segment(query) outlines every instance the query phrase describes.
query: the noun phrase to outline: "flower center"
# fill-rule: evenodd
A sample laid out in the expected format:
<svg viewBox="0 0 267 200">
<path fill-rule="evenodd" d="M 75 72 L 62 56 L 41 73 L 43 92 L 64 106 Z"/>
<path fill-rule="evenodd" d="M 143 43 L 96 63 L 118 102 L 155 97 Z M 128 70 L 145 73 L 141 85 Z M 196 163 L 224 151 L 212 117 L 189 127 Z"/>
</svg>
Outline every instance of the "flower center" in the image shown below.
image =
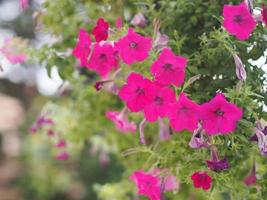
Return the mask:
<svg viewBox="0 0 267 200">
<path fill-rule="evenodd" d="M 224 114 L 224 112 L 219 109 L 215 111 L 215 114 L 218 116 L 223 116 Z"/>
<path fill-rule="evenodd" d="M 103 53 L 99 55 L 99 60 L 102 61 L 106 61 L 107 59 L 107 58 L 106 54 L 103 54 Z"/>
<path fill-rule="evenodd" d="M 145 94 L 143 93 L 145 92 L 143 88 L 139 87 L 136 89 L 136 93 L 139 95 Z"/>
<path fill-rule="evenodd" d="M 157 98 L 156 96 L 154 100 L 157 105 L 162 105 L 163 101 L 163 99 L 162 98 L 157 96 Z"/>
<path fill-rule="evenodd" d="M 167 62 L 164 66 L 163 64 L 163 68 L 166 70 L 171 70 L 172 68 L 172 64 L 168 63 Z"/>
<path fill-rule="evenodd" d="M 179 111 L 181 113 L 186 113 L 188 109 L 186 107 L 182 107 Z"/>
<path fill-rule="evenodd" d="M 129 46 L 130 46 L 131 49 L 136 49 L 138 45 L 137 43 L 133 42 L 131 42 Z"/>
<path fill-rule="evenodd" d="M 242 15 L 238 15 L 234 16 L 234 22 L 239 23 L 240 23 L 244 20 L 243 19 Z"/>
</svg>

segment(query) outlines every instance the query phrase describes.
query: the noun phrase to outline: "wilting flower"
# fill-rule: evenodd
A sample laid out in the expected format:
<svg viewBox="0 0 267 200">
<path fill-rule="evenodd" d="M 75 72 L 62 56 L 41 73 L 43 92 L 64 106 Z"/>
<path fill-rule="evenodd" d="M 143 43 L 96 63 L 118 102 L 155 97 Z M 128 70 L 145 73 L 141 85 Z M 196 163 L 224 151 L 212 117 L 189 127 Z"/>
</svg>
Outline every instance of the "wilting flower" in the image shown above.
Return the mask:
<svg viewBox="0 0 267 200">
<path fill-rule="evenodd" d="M 29 5 L 29 0 L 20 0 L 20 7 L 23 9 L 21 10 L 25 10 L 28 9 Z"/>
<path fill-rule="evenodd" d="M 62 139 L 58 141 L 56 145 L 57 148 L 65 148 L 67 145 L 66 141 Z"/>
<path fill-rule="evenodd" d="M 118 96 L 124 101 L 127 103 L 127 107 L 133 112 L 137 112 L 142 110 L 146 105 L 150 104 L 153 100 L 153 92 L 149 90 L 150 87 L 152 83 L 151 81 L 145 78 L 141 75 L 137 73 L 133 72 L 128 76 L 127 80 L 127 84 L 123 85 L 119 92 Z"/>
<path fill-rule="evenodd" d="M 247 76 L 246 73 L 245 67 L 240 58 L 235 54 L 233 55 L 236 67 L 236 74 L 238 79 L 244 81 L 245 81 Z"/>
<path fill-rule="evenodd" d="M 200 123 L 199 122 L 198 128 L 195 130 L 194 130 L 193 134 L 189 143 L 189 146 L 194 149 L 205 148 L 206 148 L 210 145 L 209 144 L 205 139 L 203 135 L 203 129 Z"/>
<path fill-rule="evenodd" d="M 162 85 L 166 85 L 173 84 L 177 86 L 179 86 L 183 84 L 185 76 L 185 68 L 187 63 L 187 59 L 183 57 L 179 56 L 176 56 L 170 49 L 166 48 L 162 50 L 162 52 L 158 58 L 152 65 L 150 70 L 154 77 L 156 82 Z"/>
<path fill-rule="evenodd" d="M 103 18 L 99 18 L 95 27 L 93 28 L 92 33 L 95 36 L 96 42 L 99 42 L 107 39 L 108 37 L 109 25 Z"/>
<path fill-rule="evenodd" d="M 117 29 L 120 30 L 122 27 L 123 22 L 121 17 L 120 16 L 116 19 L 116 23 L 115 24 Z"/>
<path fill-rule="evenodd" d="M 154 122 L 160 117 L 162 118 L 166 116 L 168 112 L 170 104 L 175 102 L 176 98 L 175 96 L 175 92 L 171 89 L 170 88 L 157 86 L 156 84 L 151 84 L 151 86 L 147 89 L 153 93 L 153 101 L 149 104 L 144 107 L 144 113 L 145 117 L 148 122 Z"/>
<path fill-rule="evenodd" d="M 174 127 L 174 130 L 179 131 L 185 130 L 194 131 L 198 126 L 198 114 L 197 116 L 199 106 L 191 100 L 185 96 L 186 95 L 182 92 L 179 97 L 178 101 L 170 106 L 169 109 L 168 116 L 170 120 L 170 124 L 173 129 Z"/>
<path fill-rule="evenodd" d="M 151 38 L 147 37 L 144 37 L 135 32 L 134 31 L 134 30 L 130 28 L 127 35 L 122 38 L 116 43 L 116 47 L 119 51 L 119 54 L 124 63 L 130 65 L 136 62 L 144 61 L 147 58 L 152 47 L 152 42 Z"/>
<path fill-rule="evenodd" d="M 170 139 L 171 135 L 171 133 L 169 125 L 165 124 L 162 119 L 160 119 L 158 120 L 159 126 L 159 135 L 160 141 L 165 141 Z"/>
<path fill-rule="evenodd" d="M 194 173 L 191 177 L 192 180 L 195 188 L 202 188 L 204 190 L 209 190 L 211 187 L 212 182 L 212 178 L 205 172 L 202 172 L 198 171 Z"/>
<path fill-rule="evenodd" d="M 146 119 L 144 119 L 140 122 L 139 127 L 139 139 L 141 144 L 146 144 L 146 141 L 144 132 L 145 126 L 147 122 Z"/>
<path fill-rule="evenodd" d="M 99 160 L 100 166 L 104 168 L 105 167 L 107 167 L 108 163 L 109 165 L 110 159 L 108 153 L 106 151 L 102 150 L 99 155 Z"/>
<path fill-rule="evenodd" d="M 167 36 L 168 35 L 162 34 L 159 32 L 157 32 L 156 37 L 153 43 L 153 48 L 160 51 L 165 48 L 167 48 L 168 43 L 169 39 L 169 37 Z"/>
<path fill-rule="evenodd" d="M 64 151 L 65 152 L 60 152 L 56 155 L 55 159 L 56 157 L 56 160 L 62 160 L 60 161 L 67 160 L 69 157 L 69 153 Z"/>
<path fill-rule="evenodd" d="M 215 146 L 211 146 L 210 149 L 211 147 L 211 160 L 206 160 L 207 165 L 211 170 L 219 172 L 220 171 L 227 170 L 229 168 L 229 164 L 227 159 L 225 156 L 224 159 L 220 160 L 218 154 L 218 152 Z"/>
<path fill-rule="evenodd" d="M 253 0 L 244 0 L 244 2 L 248 9 L 251 14 L 253 14 Z"/>
<path fill-rule="evenodd" d="M 54 124 L 53 120 L 43 115 L 41 116 L 39 116 L 31 127 L 30 130 L 32 133 L 36 133 L 38 130 L 39 129 L 43 127 L 43 126 L 50 125 L 50 126 Z"/>
<path fill-rule="evenodd" d="M 88 57 L 91 51 L 91 40 L 89 34 L 84 29 L 80 29 L 77 43 L 75 48 L 73 49 L 72 54 L 78 59 L 79 59 L 82 66 L 86 66 L 87 64 Z"/>
<path fill-rule="evenodd" d="M 262 130 L 261 130 L 257 128 L 255 128 L 255 130 L 258 142 L 258 145 L 261 155 L 266 156 L 267 156 L 267 127 L 266 127 Z"/>
<path fill-rule="evenodd" d="M 144 13 L 137 13 L 133 18 L 131 22 L 132 25 L 142 27 L 140 28 L 144 28 L 146 26 L 147 22 L 147 21 L 144 15 L 142 14 Z"/>
<path fill-rule="evenodd" d="M 97 81 L 94 86 L 96 90 L 97 91 L 101 90 L 105 84 L 112 82 L 114 81 L 112 80 L 106 80 L 102 81 Z"/>
<path fill-rule="evenodd" d="M 251 169 L 248 175 L 244 178 L 243 182 L 248 186 L 254 185 L 256 182 L 257 181 L 256 172 L 255 160 L 253 160 L 253 164 Z"/>
<path fill-rule="evenodd" d="M 263 23 L 267 26 L 267 8 L 266 8 L 264 3 L 262 3 L 262 8 L 261 12 L 262 18 Z"/>
<path fill-rule="evenodd" d="M 94 48 L 91 57 L 87 66 L 89 69 L 93 69 L 94 70 L 103 77 L 104 77 L 111 71 L 115 68 L 117 63 L 113 53 L 113 46 L 109 44 L 105 44 L 101 45 L 98 43 L 94 45 Z"/>
<path fill-rule="evenodd" d="M 135 171 L 130 177 L 131 180 L 134 181 L 138 188 L 138 193 L 139 195 L 143 195 L 147 197 L 151 200 L 159 200 L 161 197 L 161 183 L 159 178 L 143 171 L 141 170 L 137 171 Z"/>
<path fill-rule="evenodd" d="M 253 31 L 256 25 L 256 22 L 251 15 L 245 3 L 242 3 L 238 5 L 225 5 L 223 11 L 224 20 L 223 24 L 226 29 L 230 34 L 234 35 L 240 40 L 244 40 L 248 39 L 250 35 Z"/>
<path fill-rule="evenodd" d="M 10 63 L 15 64 L 20 64 L 25 62 L 27 58 L 26 54 L 24 53 L 24 49 L 25 49 L 27 44 L 26 40 L 24 40 L 17 38 L 6 38 L 3 45 L 0 49 L 0 54 L 2 54 Z"/>
<path fill-rule="evenodd" d="M 200 119 L 202 120 L 202 124 L 203 128 L 207 133 L 211 135 L 222 134 L 227 134 L 235 130 L 237 122 L 242 118 L 243 111 L 234 104 L 227 101 L 225 97 L 222 93 L 218 93 L 212 100 L 208 102 L 201 105 L 199 113 Z"/>
<path fill-rule="evenodd" d="M 114 122 L 115 125 L 118 130 L 124 133 L 133 132 L 133 134 L 136 130 L 136 124 L 133 122 L 129 122 L 128 119 L 128 110 L 129 109 L 125 108 L 119 113 L 120 112 L 111 112 L 111 111 L 106 113 L 106 117 Z"/>
</svg>

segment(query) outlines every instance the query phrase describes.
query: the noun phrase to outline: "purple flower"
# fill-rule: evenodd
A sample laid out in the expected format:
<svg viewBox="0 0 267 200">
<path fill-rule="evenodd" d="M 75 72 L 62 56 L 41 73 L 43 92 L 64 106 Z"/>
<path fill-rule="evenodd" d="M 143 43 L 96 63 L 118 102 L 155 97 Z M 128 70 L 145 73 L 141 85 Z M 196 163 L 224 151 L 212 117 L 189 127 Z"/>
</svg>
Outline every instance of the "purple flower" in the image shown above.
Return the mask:
<svg viewBox="0 0 267 200">
<path fill-rule="evenodd" d="M 147 22 L 147 21 L 144 15 L 142 14 L 144 13 L 137 13 L 133 18 L 131 22 L 132 25 L 135 26 L 140 26 L 138 27 L 144 28 L 146 26 Z"/>
<path fill-rule="evenodd" d="M 262 130 L 261 130 L 257 128 L 255 128 L 255 130 L 258 142 L 258 145 L 261 155 L 266 156 L 267 156 L 267 127 L 266 127 Z"/>
<path fill-rule="evenodd" d="M 153 43 L 153 48 L 160 51 L 167 47 L 168 47 L 168 45 L 169 37 L 167 35 L 163 34 L 162 34 L 159 32 L 157 32 L 156 37 Z"/>
<path fill-rule="evenodd" d="M 236 67 L 236 75 L 239 80 L 244 81 L 245 81 L 247 76 L 246 74 L 245 67 L 240 58 L 240 57 L 235 54 L 233 54 L 234 59 Z"/>
<path fill-rule="evenodd" d="M 230 167 L 228 161 L 226 157 L 224 157 L 221 161 L 218 157 L 218 155 L 217 148 L 215 146 L 211 146 L 211 160 L 206 160 L 206 163 L 208 167 L 209 168 L 214 171 L 218 172 L 221 171 L 226 170 Z"/>
<path fill-rule="evenodd" d="M 144 134 L 144 130 L 146 123 L 146 119 L 144 119 L 140 122 L 139 127 L 139 132 L 140 136 L 139 134 L 140 139 L 140 143 L 145 145 L 146 143 L 145 135 Z"/>
<path fill-rule="evenodd" d="M 254 159 L 252 167 L 248 175 L 244 178 L 243 182 L 248 186 L 254 185 L 255 184 L 257 180 L 256 175 L 256 170 L 255 161 Z"/>
<path fill-rule="evenodd" d="M 191 139 L 189 143 L 189 146 L 194 149 L 205 148 L 209 147 L 208 141 L 206 140 L 205 139 L 203 135 L 203 129 L 201 125 L 199 124 L 197 129 L 194 131 Z"/>
<path fill-rule="evenodd" d="M 168 125 L 164 123 L 162 119 L 161 118 L 157 119 L 159 120 L 159 135 L 160 141 L 165 141 L 170 139 L 171 135 L 170 129 Z"/>
</svg>

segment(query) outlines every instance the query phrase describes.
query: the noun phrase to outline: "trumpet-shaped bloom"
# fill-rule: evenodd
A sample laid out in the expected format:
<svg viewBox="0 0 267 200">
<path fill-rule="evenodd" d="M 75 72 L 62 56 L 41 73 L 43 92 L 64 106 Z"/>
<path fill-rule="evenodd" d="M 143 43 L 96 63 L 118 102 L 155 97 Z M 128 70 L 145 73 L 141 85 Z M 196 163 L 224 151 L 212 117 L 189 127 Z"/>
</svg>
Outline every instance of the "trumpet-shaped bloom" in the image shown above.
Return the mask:
<svg viewBox="0 0 267 200">
<path fill-rule="evenodd" d="M 117 62 L 114 55 L 113 46 L 109 44 L 103 44 L 102 46 L 98 43 L 94 45 L 94 48 L 91 57 L 87 66 L 90 69 L 92 69 L 96 71 L 100 76 L 104 77 L 117 66 Z"/>
<path fill-rule="evenodd" d="M 192 180 L 194 184 L 195 189 L 196 188 L 202 188 L 204 190 L 209 190 L 211 187 L 212 182 L 212 178 L 205 172 L 195 172 L 191 177 Z"/>
<path fill-rule="evenodd" d="M 214 171 L 220 172 L 219 171 L 227 170 L 229 168 L 229 164 L 227 159 L 225 156 L 224 159 L 220 160 L 219 157 L 217 149 L 215 146 L 211 146 L 211 160 L 206 160 L 206 163 L 208 167 L 209 168 Z"/>
<path fill-rule="evenodd" d="M 262 12 L 261 10 L 262 19 L 263 23 L 267 26 L 267 8 L 266 8 L 264 3 L 262 3 Z"/>
<path fill-rule="evenodd" d="M 212 100 L 208 102 L 201 105 L 199 114 L 200 118 L 202 121 L 203 128 L 207 133 L 211 135 L 222 134 L 227 134 L 235 130 L 237 122 L 242 118 L 242 109 L 237 107 L 234 103 L 230 103 L 226 100 L 224 95 L 220 93 L 218 93 Z"/>
<path fill-rule="evenodd" d="M 74 56 L 78 59 L 79 59 L 82 66 L 86 66 L 87 64 L 87 60 L 89 55 L 91 51 L 91 40 L 89 34 L 84 29 L 80 29 L 78 39 L 78 41 L 75 48 L 74 48 L 72 52 L 73 56 Z"/>
<path fill-rule="evenodd" d="M 147 197 L 151 200 L 159 200 L 161 197 L 161 187 L 160 179 L 157 177 L 145 172 L 141 170 L 137 171 L 135 171 L 130 177 L 131 180 L 134 181 L 138 188 L 138 193 L 139 195 L 143 195 Z"/>
<path fill-rule="evenodd" d="M 244 40 L 248 39 L 250 35 L 253 31 L 256 25 L 256 21 L 254 19 L 251 15 L 245 3 L 242 3 L 238 5 L 225 5 L 223 11 L 224 20 L 223 24 L 226 29 L 230 34 L 234 35 L 240 40 Z"/>
<path fill-rule="evenodd" d="M 173 84 L 177 86 L 179 86 L 183 84 L 185 76 L 185 68 L 187 63 L 187 59 L 183 57 L 179 56 L 176 56 L 170 49 L 166 48 L 162 50 L 162 52 L 158 58 L 152 65 L 150 70 L 154 77 L 156 82 L 162 85 L 166 85 Z"/>
<path fill-rule="evenodd" d="M 190 131 L 194 131 L 198 126 L 198 110 L 199 106 L 191 100 L 185 96 L 186 95 L 182 92 L 179 97 L 179 100 L 175 103 L 171 105 L 170 105 L 169 109 L 168 116 L 170 120 L 170 124 L 173 129 L 177 131 L 187 130 Z"/>
<path fill-rule="evenodd" d="M 154 92 L 150 90 L 152 82 L 141 75 L 137 73 L 133 72 L 128 76 L 127 80 L 127 84 L 123 85 L 119 92 L 118 96 L 125 102 L 127 103 L 127 107 L 133 112 L 138 112 L 142 110 L 146 105 L 150 104 L 153 100 L 153 96 Z"/>
<path fill-rule="evenodd" d="M 103 18 L 99 18 L 96 25 L 93 30 L 92 33 L 95 36 L 96 42 L 99 42 L 107 39 L 108 37 L 109 25 Z"/>
<path fill-rule="evenodd" d="M 243 182 L 248 186 L 254 185 L 256 182 L 257 181 L 256 172 L 255 160 L 254 159 L 252 167 L 248 175 L 244 178 Z"/>
<path fill-rule="evenodd" d="M 127 35 L 122 38 L 116 43 L 116 47 L 119 51 L 120 56 L 124 63 L 130 65 L 136 62 L 144 61 L 147 58 L 152 47 L 152 42 L 151 38 L 146 37 L 142 36 L 134 31 L 134 30 L 130 28 Z"/>
<path fill-rule="evenodd" d="M 148 89 L 148 90 L 153 91 L 154 95 L 153 96 L 153 100 L 151 103 L 144 107 L 144 111 L 145 117 L 148 122 L 154 122 L 160 117 L 162 118 L 166 116 L 168 112 L 170 104 L 175 102 L 175 94 L 173 90 L 169 88 L 165 87 L 161 87 L 156 85 L 157 84 L 151 84 L 151 85 Z"/>
</svg>

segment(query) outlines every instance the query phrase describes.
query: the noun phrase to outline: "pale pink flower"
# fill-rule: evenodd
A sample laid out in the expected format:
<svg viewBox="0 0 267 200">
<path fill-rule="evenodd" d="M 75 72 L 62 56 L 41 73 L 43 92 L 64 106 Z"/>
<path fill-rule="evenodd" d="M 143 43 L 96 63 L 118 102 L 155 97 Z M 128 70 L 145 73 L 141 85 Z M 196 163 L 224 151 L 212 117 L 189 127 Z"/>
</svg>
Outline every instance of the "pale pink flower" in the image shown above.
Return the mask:
<svg viewBox="0 0 267 200">
<path fill-rule="evenodd" d="M 136 14 L 135 14 L 131 22 L 132 25 L 142 27 L 140 28 L 144 28 L 146 26 L 147 22 L 147 21 L 144 15 L 142 14 L 144 13 L 138 13 Z"/>
<path fill-rule="evenodd" d="M 134 122 L 130 122 L 128 119 L 128 110 L 129 109 L 125 108 L 119 113 L 120 112 L 112 112 L 110 111 L 106 113 L 106 117 L 114 122 L 115 125 L 117 129 L 118 130 L 124 133 L 126 133 L 130 132 L 135 133 L 136 131 L 136 124 Z"/>
<path fill-rule="evenodd" d="M 167 35 L 163 34 L 162 34 L 159 32 L 157 32 L 156 37 L 153 43 L 153 48 L 160 51 L 164 49 L 165 47 L 166 49 L 168 45 L 169 37 Z"/>
<path fill-rule="evenodd" d="M 150 104 L 153 100 L 153 91 L 150 91 L 149 89 L 152 83 L 151 81 L 139 74 L 134 72 L 133 72 L 128 76 L 127 80 L 127 84 L 123 85 L 119 92 L 118 96 L 124 101 L 126 102 L 128 108 L 133 112 L 138 112 L 142 110 L 146 105 Z"/>
<path fill-rule="evenodd" d="M 187 59 L 183 57 L 179 56 L 176 56 L 170 49 L 166 48 L 162 50 L 162 52 L 158 58 L 152 65 L 150 70 L 154 77 L 156 82 L 162 85 L 167 85 L 174 84 L 175 86 L 179 86 L 183 84 L 185 77 L 185 68 L 187 64 Z"/>
<path fill-rule="evenodd" d="M 225 5 L 223 11 L 224 20 L 223 24 L 226 29 L 230 34 L 234 35 L 240 40 L 244 40 L 248 39 L 250 35 L 253 31 L 256 26 L 256 22 L 253 18 L 248 9 L 245 3 L 242 3 L 238 5 Z"/>
<path fill-rule="evenodd" d="M 159 126 L 159 135 L 160 141 L 165 141 L 170 139 L 171 135 L 171 133 L 169 125 L 165 124 L 162 119 L 160 119 L 158 120 Z"/>
<path fill-rule="evenodd" d="M 134 30 L 130 28 L 127 35 L 120 39 L 115 45 L 119 52 L 119 54 L 124 63 L 130 65 L 136 62 L 140 62 L 145 60 L 149 55 L 149 53 L 152 47 L 152 42 L 151 38 L 142 36 L 134 31 Z"/>
<path fill-rule="evenodd" d="M 29 5 L 29 0 L 20 0 L 20 6 L 22 10 L 24 10 L 28 9 Z"/>
<path fill-rule="evenodd" d="M 87 60 L 89 55 L 91 51 L 91 40 L 89 34 L 84 29 L 80 29 L 77 43 L 75 48 L 74 48 L 72 52 L 73 56 L 74 56 L 78 59 L 79 59 L 82 66 L 86 66 L 87 64 Z"/>
<path fill-rule="evenodd" d="M 189 146 L 194 149 L 206 148 L 210 146 L 209 145 L 208 141 L 204 138 L 202 125 L 199 122 L 198 127 L 198 128 L 194 130 L 193 134 L 189 143 Z"/>
<path fill-rule="evenodd" d="M 182 92 L 179 97 L 178 101 L 170 106 L 168 114 L 168 116 L 170 120 L 170 124 L 173 129 L 177 131 L 184 131 L 182 130 L 194 131 L 198 126 L 198 112 L 199 106 L 194 102 L 185 96 L 186 95 Z"/>
<path fill-rule="evenodd" d="M 239 57 L 238 55 L 234 54 L 233 55 L 236 67 L 236 74 L 238 79 L 244 81 L 245 81 L 247 76 L 246 73 L 245 67 L 243 63 Z"/>
<path fill-rule="evenodd" d="M 242 117 L 243 112 L 241 108 L 239 108 L 234 104 L 227 101 L 225 97 L 222 93 L 218 93 L 212 100 L 208 102 L 201 105 L 199 113 L 200 119 L 202 120 L 202 124 L 203 128 L 207 133 L 211 135 L 222 134 L 227 134 L 234 131 L 236 128 L 237 123 Z"/>
<path fill-rule="evenodd" d="M 138 188 L 138 193 L 139 195 L 143 195 L 147 197 L 151 200 L 160 200 L 161 196 L 161 186 L 160 179 L 157 177 L 145 172 L 141 170 L 137 171 L 135 171 L 130 177 L 131 180 L 135 182 L 135 183 Z"/>
</svg>

